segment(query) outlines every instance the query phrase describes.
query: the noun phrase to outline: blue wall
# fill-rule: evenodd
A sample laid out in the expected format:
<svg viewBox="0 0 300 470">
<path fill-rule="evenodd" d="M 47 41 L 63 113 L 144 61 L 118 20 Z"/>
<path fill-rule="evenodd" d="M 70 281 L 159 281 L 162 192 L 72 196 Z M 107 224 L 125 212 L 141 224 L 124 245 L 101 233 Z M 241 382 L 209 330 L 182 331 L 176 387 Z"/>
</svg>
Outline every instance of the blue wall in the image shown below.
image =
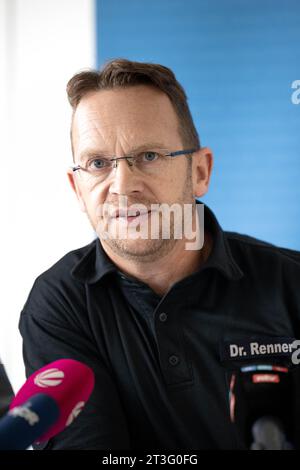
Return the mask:
<svg viewBox="0 0 300 470">
<path fill-rule="evenodd" d="M 112 58 L 123 57 L 133 60 L 157 62 L 171 67 L 186 90 L 190 106 L 202 144 L 212 147 L 215 157 L 215 164 L 209 192 L 203 199 L 215 212 L 224 229 L 246 233 L 282 246 L 300 249 L 300 106 L 292 103 L 292 82 L 300 78 L 300 0 L 150 0 L 97 0 L 96 5 L 97 37 L 97 67 Z"/>
</svg>

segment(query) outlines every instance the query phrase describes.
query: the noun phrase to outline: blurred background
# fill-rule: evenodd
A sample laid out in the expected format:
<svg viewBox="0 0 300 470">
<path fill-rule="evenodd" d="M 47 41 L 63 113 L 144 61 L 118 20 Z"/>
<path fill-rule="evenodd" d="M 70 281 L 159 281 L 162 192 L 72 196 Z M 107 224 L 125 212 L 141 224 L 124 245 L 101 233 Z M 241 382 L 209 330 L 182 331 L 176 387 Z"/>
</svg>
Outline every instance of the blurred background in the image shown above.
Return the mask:
<svg viewBox="0 0 300 470">
<path fill-rule="evenodd" d="M 98 68 L 106 61 L 118 57 L 164 64 L 172 69 L 185 89 L 202 145 L 208 145 L 214 152 L 215 160 L 210 190 L 202 200 L 212 208 L 224 229 L 245 233 L 281 246 L 300 250 L 300 27 L 300 4 L 298 0 L 172 0 L 129 0 L 125 2 L 118 0 L 0 0 L 0 96 L 1 204 L 3 217 L 1 227 L 1 279 L 0 356 L 16 391 L 25 380 L 21 341 L 18 329 L 19 316 L 35 278 L 68 252 L 92 241 L 94 234 L 84 214 L 80 211 L 67 180 L 66 169 L 72 160 L 69 139 L 70 111 L 65 92 L 66 83 L 74 73 L 89 67 Z"/>
</svg>

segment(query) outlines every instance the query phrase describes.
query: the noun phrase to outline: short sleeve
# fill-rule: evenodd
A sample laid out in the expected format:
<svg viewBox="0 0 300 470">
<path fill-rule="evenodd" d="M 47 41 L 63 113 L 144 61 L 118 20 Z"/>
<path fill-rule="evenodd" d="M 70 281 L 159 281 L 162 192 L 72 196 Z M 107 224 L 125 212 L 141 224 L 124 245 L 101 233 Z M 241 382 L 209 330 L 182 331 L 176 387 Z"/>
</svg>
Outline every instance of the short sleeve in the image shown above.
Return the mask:
<svg viewBox="0 0 300 470">
<path fill-rule="evenodd" d="M 74 321 L 68 321 L 68 306 L 60 292 L 53 292 L 53 287 L 48 290 L 38 284 L 34 285 L 20 317 L 19 327 L 23 340 L 23 355 L 27 377 L 40 368 L 47 364 L 59 359 L 66 358 L 78 360 L 91 367 L 95 375 L 95 386 L 91 396 L 82 412 L 71 425 L 58 435 L 41 445 L 33 445 L 34 449 L 79 449 L 84 450 L 129 449 L 130 445 L 127 425 L 117 388 L 113 378 L 112 374 L 96 346 L 88 336 L 76 326 Z M 72 311 L 69 314 L 72 319 Z"/>
</svg>

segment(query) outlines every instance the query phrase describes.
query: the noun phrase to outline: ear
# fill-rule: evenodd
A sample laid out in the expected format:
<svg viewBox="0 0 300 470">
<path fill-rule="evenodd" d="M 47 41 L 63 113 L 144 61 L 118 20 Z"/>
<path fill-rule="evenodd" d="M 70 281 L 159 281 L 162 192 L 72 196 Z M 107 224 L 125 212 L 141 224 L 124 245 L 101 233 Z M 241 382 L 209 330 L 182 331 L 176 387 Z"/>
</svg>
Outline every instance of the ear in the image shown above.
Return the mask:
<svg viewBox="0 0 300 470">
<path fill-rule="evenodd" d="M 194 154 L 192 159 L 193 163 L 192 169 L 193 187 L 194 197 L 202 197 L 208 190 L 211 175 L 213 164 L 213 155 L 211 150 L 207 147 L 203 147 Z"/>
<path fill-rule="evenodd" d="M 86 206 L 83 198 L 81 189 L 76 177 L 72 169 L 71 168 L 67 170 L 67 176 L 70 184 L 77 197 L 79 203 L 80 209 L 84 212 L 86 212 Z"/>
</svg>

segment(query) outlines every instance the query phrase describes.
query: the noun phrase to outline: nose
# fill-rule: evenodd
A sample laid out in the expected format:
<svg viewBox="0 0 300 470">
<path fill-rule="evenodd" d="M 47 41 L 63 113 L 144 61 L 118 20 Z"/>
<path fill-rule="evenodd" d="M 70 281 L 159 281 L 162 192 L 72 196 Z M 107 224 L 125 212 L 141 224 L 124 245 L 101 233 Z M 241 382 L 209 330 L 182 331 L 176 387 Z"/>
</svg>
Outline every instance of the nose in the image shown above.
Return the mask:
<svg viewBox="0 0 300 470">
<path fill-rule="evenodd" d="M 115 165 L 109 177 L 110 181 L 109 192 L 110 194 L 127 195 L 133 192 L 143 192 L 143 184 L 142 180 L 135 167 L 129 159 L 123 158 L 115 161 Z"/>
</svg>

